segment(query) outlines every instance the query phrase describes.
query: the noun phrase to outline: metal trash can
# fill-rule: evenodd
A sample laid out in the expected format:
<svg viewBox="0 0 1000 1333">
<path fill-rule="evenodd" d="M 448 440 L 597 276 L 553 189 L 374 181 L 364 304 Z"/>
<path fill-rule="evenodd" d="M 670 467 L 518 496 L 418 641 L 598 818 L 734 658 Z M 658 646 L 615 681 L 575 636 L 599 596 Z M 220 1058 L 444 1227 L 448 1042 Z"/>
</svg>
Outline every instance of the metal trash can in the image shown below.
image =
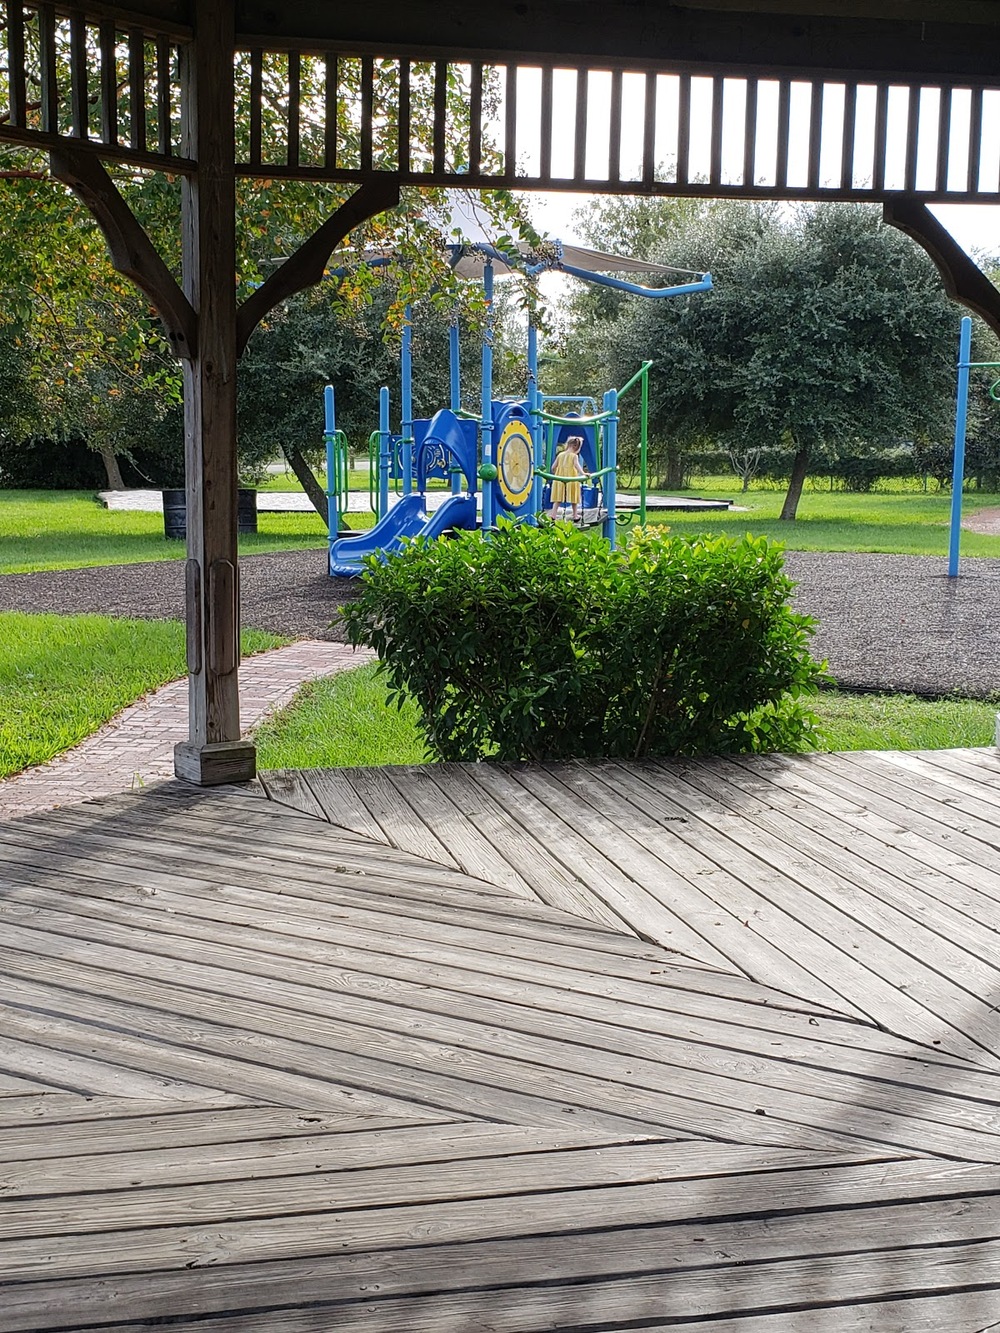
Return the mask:
<svg viewBox="0 0 1000 1333">
<path fill-rule="evenodd" d="M 165 539 L 186 539 L 186 492 L 182 489 L 164 489 L 162 493 L 164 528 Z M 238 533 L 243 534 L 253 534 L 258 531 L 257 514 L 257 491 L 252 488 L 240 488 L 238 492 Z"/>
</svg>

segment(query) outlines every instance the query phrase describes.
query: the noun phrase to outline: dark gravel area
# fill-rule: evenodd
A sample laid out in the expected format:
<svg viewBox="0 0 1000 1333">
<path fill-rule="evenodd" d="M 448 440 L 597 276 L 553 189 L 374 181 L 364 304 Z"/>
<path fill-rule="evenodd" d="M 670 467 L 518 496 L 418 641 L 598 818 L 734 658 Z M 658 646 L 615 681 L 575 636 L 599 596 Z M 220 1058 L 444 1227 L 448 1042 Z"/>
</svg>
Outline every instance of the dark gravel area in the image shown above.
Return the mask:
<svg viewBox="0 0 1000 1333">
<path fill-rule="evenodd" d="M 815 655 L 828 658 L 832 675 L 845 687 L 990 697 L 1000 693 L 1000 620 L 995 611 L 1000 593 L 1000 559 L 968 559 L 957 581 L 946 579 L 944 559 L 932 557 L 830 553 L 788 552 L 785 565 L 796 583 L 795 606 L 820 621 L 814 644 Z M 183 562 L 167 562 L 0 576 L 0 610 L 84 612 L 157 618 L 183 618 Z M 241 563 L 243 625 L 291 635 L 343 640 L 343 631 L 331 624 L 338 607 L 357 593 L 356 581 L 329 579 L 323 550 L 308 550 L 247 557 Z"/>
</svg>

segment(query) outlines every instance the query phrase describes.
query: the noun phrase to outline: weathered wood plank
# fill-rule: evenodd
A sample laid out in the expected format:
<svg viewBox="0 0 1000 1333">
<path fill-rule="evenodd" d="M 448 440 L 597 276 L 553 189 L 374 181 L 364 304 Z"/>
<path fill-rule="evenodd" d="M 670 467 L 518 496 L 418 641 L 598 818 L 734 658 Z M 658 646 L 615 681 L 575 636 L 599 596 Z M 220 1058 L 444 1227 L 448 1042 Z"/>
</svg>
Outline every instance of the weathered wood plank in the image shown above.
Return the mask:
<svg viewBox="0 0 1000 1333">
<path fill-rule="evenodd" d="M 205 948 L 199 953 L 177 945 L 172 960 L 176 1011 L 192 1020 L 213 1018 L 212 994 L 223 998 L 231 989 L 242 997 L 230 1007 L 232 1018 L 271 1042 L 287 1030 L 320 1045 L 331 1039 L 335 1047 L 351 1042 L 352 1024 L 358 1025 L 356 1044 L 363 1051 L 365 1031 L 381 1030 L 380 1045 L 392 1040 L 388 1027 L 427 1042 L 442 1041 L 478 1068 L 492 1056 L 500 1060 L 493 1082 L 498 1086 L 540 1092 L 533 1070 L 518 1068 L 523 1060 L 542 1067 L 582 1099 L 580 1105 L 602 1107 L 601 1081 L 617 1084 L 638 1104 L 642 1092 L 671 1092 L 682 1072 L 684 1095 L 662 1105 L 663 1122 L 698 1134 L 700 1124 L 687 1116 L 690 1098 L 703 1100 L 714 1113 L 712 1132 L 721 1137 L 794 1144 L 816 1136 L 811 1131 L 849 1133 L 870 1142 L 985 1161 L 1000 1159 L 1000 1139 L 993 1114 L 960 1100 L 961 1079 L 950 1080 L 945 1098 L 935 1093 L 929 1068 L 917 1089 L 823 1072 L 815 1063 L 799 1071 L 785 1062 L 738 1055 L 684 1040 L 636 1036 L 613 1025 L 579 1024 L 562 1016 L 513 1014 L 507 1005 L 466 997 L 456 1015 L 450 995 L 418 997 L 397 992 L 388 1008 L 382 1000 L 340 991 L 331 1002 L 322 993 L 323 970 L 300 963 L 295 984 L 293 968 L 260 968 L 264 976 L 282 984 L 276 995 L 271 981 L 258 981 L 245 961 L 242 979 L 227 966 L 238 959 Z M 78 1003 L 74 1012 L 84 1018 L 107 994 L 126 1000 L 138 984 L 151 1001 L 159 988 L 142 977 L 155 969 L 113 943 L 124 934 L 111 932 L 109 944 L 69 950 L 86 968 L 93 996 Z M 54 961 L 61 948 L 41 932 L 10 927 L 11 975 L 31 975 L 31 958 L 15 950 L 37 948 L 46 959 L 45 972 L 55 984 L 70 985 L 75 971 Z M 763 1127 L 752 1116 L 766 1116 L 771 1123 Z M 136 981 L 118 983 L 118 972 Z M 991 1095 L 1000 1101 L 996 1080 Z M 22 989 L 11 981 L 12 995 Z"/>
<path fill-rule="evenodd" d="M 324 988 L 427 1002 L 438 988 L 451 995 L 491 998 L 527 1007 L 664 1035 L 691 1035 L 694 1022 L 703 1041 L 736 1050 L 772 1052 L 784 1060 L 871 1073 L 906 1084 L 949 1079 L 971 1095 L 977 1079 L 983 1079 L 984 1096 L 995 1086 L 993 1075 L 975 1073 L 936 1053 L 932 1060 L 915 1059 L 905 1044 L 870 1028 L 781 1009 L 676 988 L 671 983 L 683 970 L 655 958 L 628 968 L 626 959 L 606 960 L 604 974 L 595 974 L 587 965 L 589 955 L 561 947 L 556 965 L 439 944 L 408 938 L 395 953 L 387 951 L 387 941 L 397 936 L 390 918 L 363 931 L 338 920 L 325 927 L 284 921 L 271 913 L 263 926 L 252 895 L 247 895 L 251 906 L 230 911 L 212 907 L 212 920 L 228 922 L 236 929 L 228 935 L 244 946 L 298 961 L 313 959 L 324 964 Z M 184 921 L 191 908 L 182 894 L 162 897 L 156 912 L 137 912 L 128 898 L 116 912 L 108 902 L 95 901 L 90 918 L 71 928 L 75 935 L 106 940 L 108 924 L 114 921 L 196 940 L 202 938 L 198 918 Z M 74 917 L 81 914 L 81 897 L 60 891 L 37 901 L 50 925 L 52 908 L 72 907 Z M 166 940 L 166 953 L 174 957 L 177 946 Z M 140 942 L 130 929 L 129 943 Z"/>
<path fill-rule="evenodd" d="M 475 780 L 475 766 L 455 765 L 435 768 L 431 778 L 442 793 L 478 831 L 498 856 L 528 885 L 539 900 L 584 921 L 608 927 L 620 933 L 632 933 L 618 915 L 610 911 L 590 894 L 572 869 L 565 866 L 548 846 L 534 838 L 515 820 L 494 793 Z"/>
<path fill-rule="evenodd" d="M 990 1003 L 968 991 L 900 944 L 899 918 L 873 894 L 800 855 L 793 841 L 786 841 L 764 828 L 769 819 L 762 808 L 727 817 L 717 800 L 704 800 L 718 786 L 709 766 L 668 767 L 655 766 L 671 784 L 672 799 L 721 832 L 720 853 L 744 861 L 739 876 L 759 888 L 770 870 L 775 878 L 768 887 L 769 896 L 784 888 L 787 903 L 801 912 L 809 923 L 786 942 L 793 950 L 806 930 L 827 935 L 844 959 L 827 974 L 846 983 L 846 973 L 854 971 L 852 1000 L 878 1021 L 928 1044 L 938 1043 L 963 1057 L 992 1062 L 990 1030 L 998 1021 Z M 701 800 L 684 795 L 693 788 L 701 794 Z"/>
<path fill-rule="evenodd" d="M 582 1231 L 595 1231 L 606 1245 L 610 1238 L 598 1228 L 666 1225 L 699 1219 L 689 1235 L 694 1264 L 705 1262 L 705 1243 L 727 1219 L 745 1219 L 752 1243 L 768 1231 L 759 1214 L 765 1210 L 776 1218 L 781 1237 L 779 1252 L 792 1254 L 807 1212 L 831 1214 L 833 1238 L 856 1219 L 870 1227 L 862 1202 L 891 1209 L 896 1202 L 912 1206 L 924 1198 L 982 1203 L 982 1212 L 973 1215 L 973 1231 L 996 1223 L 996 1168 L 913 1161 L 812 1159 L 788 1153 L 784 1170 L 779 1156 L 763 1150 L 720 1146 L 706 1162 L 703 1145 L 675 1145 L 662 1158 L 659 1179 L 644 1181 L 622 1161 L 608 1162 L 602 1152 L 548 1155 L 543 1179 L 536 1160 L 525 1179 L 525 1164 L 517 1159 L 492 1161 L 482 1176 L 468 1164 L 411 1179 L 395 1169 L 370 1173 L 366 1182 L 349 1172 L 344 1183 L 361 1205 L 353 1210 L 334 1203 L 328 1190 L 317 1189 L 314 1210 L 295 1214 L 279 1211 L 276 1198 L 265 1223 L 258 1210 L 243 1224 L 217 1195 L 217 1223 L 210 1229 L 194 1224 L 62 1234 L 59 1244 L 61 1274 L 66 1278 L 212 1265 L 224 1256 L 231 1266 L 321 1255 L 409 1248 L 417 1236 L 425 1246 L 567 1234 L 579 1245 Z M 8 1280 L 35 1277 L 48 1266 L 47 1247 L 36 1238 L 6 1240 L 0 1244 L 0 1264 Z M 588 1189 L 580 1190 L 581 1160 L 588 1160 Z M 726 1175 L 727 1163 L 742 1161 L 742 1174 Z M 504 1207 L 483 1208 L 485 1198 L 506 1199 Z M 917 1244 L 917 1211 L 906 1241 Z M 815 1252 L 816 1240 L 804 1231 L 806 1253 Z M 617 1173 L 615 1184 L 599 1184 L 598 1180 Z M 663 1240 L 658 1238 L 659 1264 L 663 1263 Z M 623 1239 L 634 1246 L 639 1238 L 631 1234 Z M 829 1221 L 825 1240 L 832 1249 Z"/>
<path fill-rule="evenodd" d="M 450 799 L 442 785 L 436 782 L 431 767 L 426 768 L 384 769 L 385 776 L 428 828 L 449 851 L 463 872 L 524 899 L 537 900 L 537 895 L 523 877 L 498 855 L 474 821 L 467 820 Z"/>
<path fill-rule="evenodd" d="M 287 1111 L 284 1126 L 270 1113 L 275 1136 L 252 1138 L 253 1123 L 244 1112 L 245 1137 L 230 1138 L 217 1120 L 213 1137 L 204 1143 L 192 1142 L 188 1127 L 159 1123 L 146 1139 L 134 1134 L 120 1143 L 108 1134 L 106 1121 L 100 1151 L 41 1161 L 29 1158 L 5 1162 L 0 1173 L 5 1204 L 25 1201 L 29 1213 L 44 1197 L 60 1218 L 65 1215 L 61 1201 L 65 1195 L 100 1194 L 166 1188 L 176 1199 L 212 1198 L 212 1183 L 243 1182 L 240 1188 L 252 1190 L 258 1181 L 308 1177 L 310 1191 L 320 1169 L 329 1174 L 385 1168 L 418 1168 L 473 1160 L 486 1171 L 489 1160 L 519 1156 L 525 1159 L 570 1150 L 613 1152 L 620 1146 L 573 1126 L 543 1129 L 488 1124 L 450 1122 L 445 1133 L 440 1122 L 422 1126 L 373 1117 L 368 1128 L 363 1117 L 342 1117 L 326 1135 L 313 1123 L 325 1118 Z M 112 1199 L 107 1216 L 116 1212 Z"/>
<path fill-rule="evenodd" d="M 322 805 L 316 797 L 306 779 L 304 771 L 298 770 L 273 770 L 257 775 L 269 801 L 279 804 L 315 818 L 326 820 L 326 815 Z"/>
<path fill-rule="evenodd" d="M 585 884 L 587 894 L 642 936 L 676 951 L 681 955 L 727 970 L 730 962 L 681 918 L 663 908 L 631 874 L 626 873 L 589 841 L 585 833 L 572 828 L 550 807 L 551 785 L 535 768 L 509 769 L 493 766 L 483 771 L 469 765 L 468 774 L 506 807 L 510 819 L 523 833 L 548 849 Z"/>
<path fill-rule="evenodd" d="M 313 1019 L 290 1010 L 243 1001 L 224 1004 L 219 997 L 202 998 L 194 989 L 147 980 L 142 987 L 146 1005 L 134 1003 L 135 981 L 102 974 L 103 995 L 71 996 L 77 1010 L 85 1005 L 88 1018 L 60 1011 L 71 997 L 51 984 L 34 983 L 8 974 L 7 991 L 11 1004 L 0 1007 L 6 1029 L 37 1053 L 35 1059 L 83 1050 L 117 1064 L 133 1063 L 153 1075 L 166 1072 L 175 1077 L 198 1070 L 209 1086 L 289 1106 L 395 1115 L 424 1109 L 445 1110 L 453 1117 L 543 1125 L 564 1124 L 569 1114 L 599 1130 L 633 1131 L 653 1125 L 665 1136 L 688 1137 L 705 1132 L 707 1112 L 699 1103 L 667 1093 L 637 1088 L 624 1103 L 620 1089 L 594 1075 L 539 1069 L 522 1059 L 384 1029 L 371 1030 L 328 1018 Z M 788 1132 L 754 1124 L 756 1140 L 786 1144 Z M 804 1129 L 793 1140 L 828 1146 L 832 1135 Z M 273 1031 L 281 1024 L 297 1023 L 301 1034 L 294 1038 Z M 30 1006 L 46 1003 L 55 1017 L 37 1018 Z M 165 1017 L 156 1004 L 172 1003 L 175 1011 Z M 280 1051 L 280 1068 L 274 1063 L 274 1051 Z"/>
<path fill-rule="evenodd" d="M 427 904 L 375 888 L 343 889 L 300 898 L 301 885 L 243 888 L 228 886 L 223 894 L 212 883 L 164 876 L 152 885 L 113 881 L 73 870 L 54 877 L 49 869 L 20 865 L 15 883 L 9 874 L 0 874 L 0 885 L 8 889 L 10 902 L 33 914 L 42 902 L 84 918 L 127 920 L 145 904 L 156 910 L 144 919 L 145 928 L 201 937 L 202 932 L 217 933 L 217 923 L 239 921 L 253 933 L 243 941 L 255 940 L 269 952 L 288 953 L 290 948 L 274 937 L 275 933 L 296 938 L 295 948 L 308 950 L 308 941 L 327 941 L 327 945 L 340 946 L 360 928 L 373 953 L 410 955 L 411 938 L 469 948 L 479 955 L 488 953 L 533 959 L 546 968 L 566 967 L 613 975 L 650 974 L 640 960 L 665 961 L 661 951 L 640 945 L 632 954 L 615 947 L 618 940 L 550 913 L 535 919 L 519 919 L 511 913 L 478 910 L 478 904 Z M 350 925 L 343 927 L 344 909 L 350 909 Z M 260 928 L 260 913 L 267 913 L 267 929 Z M 555 945 L 559 961 L 547 961 Z"/>
<path fill-rule="evenodd" d="M 646 888 L 689 922 L 695 922 L 730 961 L 730 969 L 801 996 L 810 996 L 830 1008 L 863 1017 L 862 1012 L 833 987 L 816 976 L 816 960 L 807 949 L 796 957 L 781 951 L 778 942 L 789 928 L 787 913 L 767 902 L 754 903 L 753 928 L 748 927 L 747 886 L 714 857 L 708 856 L 695 838 L 690 845 L 679 826 L 691 823 L 686 815 L 669 812 L 666 802 L 656 806 L 645 786 L 634 782 L 626 766 L 612 766 L 600 774 L 585 766 L 563 765 L 548 772 L 565 789 L 569 802 L 583 803 L 589 827 L 603 830 L 603 844 L 610 855 L 616 855 L 621 844 L 633 843 L 644 849 L 661 865 L 643 878 Z"/>
<path fill-rule="evenodd" d="M 47 1147 L 57 1154 L 63 1136 L 72 1134 L 74 1125 L 83 1127 L 95 1120 L 152 1116 L 156 1118 L 186 1114 L 213 1116 L 229 1109 L 247 1109 L 246 1099 L 226 1094 L 209 1094 L 199 1101 L 196 1111 L 191 1112 L 191 1102 L 173 1101 L 168 1097 L 153 1100 L 105 1095 L 98 1097 L 62 1092 L 44 1091 L 40 1093 L 6 1098 L 0 1105 L 0 1127 L 4 1132 L 3 1148 L 10 1142 L 17 1142 L 19 1134 L 24 1130 L 25 1142 L 36 1142 L 40 1152 Z M 58 1132 L 44 1130 L 48 1125 L 60 1125 Z"/>
<path fill-rule="evenodd" d="M 677 841 L 691 846 L 744 885 L 742 908 L 737 918 L 745 923 L 747 931 L 754 930 L 760 912 L 764 931 L 783 955 L 803 958 L 842 996 L 845 1011 L 859 1012 L 885 1023 L 896 1014 L 895 1030 L 909 1030 L 907 1024 L 929 1022 L 926 1011 L 867 965 L 867 960 L 860 957 L 860 942 L 853 922 L 817 905 L 818 919 L 804 909 L 805 900 L 793 866 L 789 875 L 755 833 L 752 814 L 735 816 L 682 779 L 680 768 L 622 766 L 621 776 L 603 775 L 601 781 L 618 783 L 630 802 L 640 809 L 669 823 Z M 859 950 L 847 952 L 841 946 L 840 934 L 846 931 L 851 944 L 859 942 Z M 785 924 L 779 932 L 767 926 L 779 912 Z M 930 1045 L 942 1035 L 936 1026 L 927 1038 Z M 771 982 L 771 978 L 758 971 L 756 980 Z"/>
<path fill-rule="evenodd" d="M 280 1153 L 299 1150 L 304 1142 L 332 1142 L 336 1136 L 405 1129 L 424 1124 L 435 1124 L 438 1141 L 442 1138 L 441 1125 L 454 1123 L 432 1112 L 402 1118 L 308 1112 L 269 1106 L 219 1105 L 210 1109 L 183 1103 L 162 1103 L 104 1097 L 80 1103 L 95 1113 L 84 1120 L 69 1106 L 40 1121 L 6 1126 L 0 1148 L 0 1161 L 12 1166 L 2 1177 L 13 1181 L 16 1171 L 29 1172 L 32 1185 L 39 1185 L 47 1171 L 61 1176 L 64 1186 L 68 1171 L 79 1181 L 89 1171 L 96 1180 L 100 1161 L 107 1161 L 112 1171 L 120 1169 L 119 1157 L 139 1162 L 141 1154 L 154 1154 L 148 1165 L 158 1171 L 162 1153 L 188 1163 L 216 1152 L 228 1158 L 266 1144 Z M 41 1132 L 42 1123 L 52 1126 L 48 1133 Z"/>
<path fill-rule="evenodd" d="M 757 1310 L 745 1317 L 724 1311 L 724 1333 L 888 1333 L 997 1333 L 1000 1323 L 982 1324 L 997 1309 L 998 1291 L 992 1286 L 986 1289 L 946 1292 L 920 1297 L 879 1297 L 788 1312 Z M 233 1308 L 239 1308 L 241 1289 L 215 1268 L 209 1284 L 202 1270 L 170 1280 L 162 1275 L 146 1275 L 140 1280 L 114 1279 L 113 1293 L 141 1318 L 148 1308 L 173 1316 L 186 1299 L 199 1308 L 223 1287 Z M 325 1288 L 310 1270 L 305 1279 L 313 1281 L 315 1307 L 310 1311 L 256 1306 L 250 1313 L 221 1316 L 198 1324 L 213 1333 L 225 1330 L 257 1333 L 265 1316 L 268 1328 L 289 1333 L 328 1333 L 330 1317 L 340 1317 L 341 1307 L 333 1315 Z M 406 1303 L 403 1308 L 394 1300 L 373 1307 L 370 1296 L 364 1299 L 363 1316 L 357 1306 L 348 1306 L 346 1318 L 363 1318 L 362 1328 L 400 1328 L 400 1324 L 419 1333 L 422 1328 L 439 1333 L 442 1318 L 463 1318 L 462 1311 L 441 1312 L 434 1298 Z M 108 1283 L 80 1283 L 58 1289 L 60 1308 L 108 1311 Z M 302 1289 L 283 1264 L 259 1273 L 260 1266 L 236 1270 L 261 1287 L 268 1282 L 292 1302 Z M 489 1315 L 498 1305 L 497 1317 L 524 1320 L 532 1313 L 519 1305 L 517 1289 L 508 1289 L 489 1296 Z M 641 1327 L 645 1333 L 705 1333 L 706 1320 L 681 1318 L 662 1323 L 644 1317 Z M 47 1321 L 49 1315 L 28 1310 L 23 1288 L 17 1291 L 18 1319 Z M 538 1312 L 541 1322 L 516 1324 L 517 1333 L 552 1327 L 553 1311 Z M 602 1323 L 604 1333 L 632 1333 L 636 1327 Z M 20 1322 L 16 1327 L 28 1333 L 51 1326 L 46 1322 Z M 114 1323 L 115 1333 L 135 1333 L 149 1326 Z M 467 1315 L 473 1319 L 487 1318 L 487 1302 Z M 668 1289 L 669 1275 L 663 1274 L 664 1291 Z M 585 1295 L 581 1299 L 586 1314 Z"/>
</svg>

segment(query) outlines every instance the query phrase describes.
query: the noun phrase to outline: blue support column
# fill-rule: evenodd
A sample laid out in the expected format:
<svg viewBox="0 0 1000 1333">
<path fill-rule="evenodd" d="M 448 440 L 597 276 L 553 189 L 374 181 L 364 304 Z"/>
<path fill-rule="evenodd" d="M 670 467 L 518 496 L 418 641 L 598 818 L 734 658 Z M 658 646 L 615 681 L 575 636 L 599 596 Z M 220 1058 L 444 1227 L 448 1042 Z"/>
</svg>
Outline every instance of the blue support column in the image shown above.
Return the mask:
<svg viewBox="0 0 1000 1333">
<path fill-rule="evenodd" d="M 538 332 L 533 318 L 529 318 L 527 352 L 527 400 L 533 449 L 534 470 L 531 512 L 527 521 L 533 525 L 537 525 L 541 508 L 543 481 L 538 472 L 544 467 L 543 448 L 538 381 Z"/>
<path fill-rule="evenodd" d="M 959 563 L 966 435 L 967 421 L 972 322 L 969 316 L 962 318 L 958 363 L 951 513 L 949 544 L 948 577 L 955 578 L 959 572 Z"/>
<path fill-rule="evenodd" d="M 451 323 L 449 329 L 450 404 L 450 409 L 457 414 L 461 409 L 460 349 L 460 330 L 456 317 Z"/>
<path fill-rule="evenodd" d="M 380 389 L 379 404 L 379 450 L 378 473 L 378 506 L 377 519 L 381 520 L 388 511 L 389 486 L 390 480 L 392 441 L 390 427 L 390 400 L 389 389 L 384 386 Z"/>
<path fill-rule="evenodd" d="M 481 406 L 481 431 L 482 461 L 485 466 L 495 464 L 493 444 L 492 389 L 493 363 L 493 304 L 494 272 L 492 262 L 487 259 L 483 277 L 485 302 L 487 306 L 486 323 L 483 336 L 482 357 Z M 482 487 L 482 516 L 483 530 L 487 532 L 492 529 L 494 521 L 494 505 L 493 482 L 484 480 Z"/>
<path fill-rule="evenodd" d="M 603 411 L 610 414 L 604 425 L 604 435 L 603 468 L 610 469 L 602 481 L 607 514 L 604 524 L 604 534 L 614 550 L 616 543 L 617 459 L 618 399 L 617 390 L 612 389 L 605 392 L 603 402 Z"/>
<path fill-rule="evenodd" d="M 337 475 L 338 469 L 335 434 L 336 430 L 335 395 L 333 386 L 327 385 L 324 390 L 324 437 L 326 452 L 326 483 L 328 531 L 331 542 L 336 539 L 339 529 L 339 514 L 337 490 Z"/>
<path fill-rule="evenodd" d="M 401 351 L 401 450 L 402 474 L 402 494 L 409 495 L 413 488 L 412 371 L 412 309 L 408 304 L 404 309 L 404 322 Z"/>
<path fill-rule="evenodd" d="M 450 405 L 450 410 L 457 414 L 461 411 L 460 343 L 460 331 L 457 316 L 452 319 L 449 330 Z M 453 471 L 451 475 L 451 492 L 458 495 L 463 489 L 462 474 Z"/>
</svg>

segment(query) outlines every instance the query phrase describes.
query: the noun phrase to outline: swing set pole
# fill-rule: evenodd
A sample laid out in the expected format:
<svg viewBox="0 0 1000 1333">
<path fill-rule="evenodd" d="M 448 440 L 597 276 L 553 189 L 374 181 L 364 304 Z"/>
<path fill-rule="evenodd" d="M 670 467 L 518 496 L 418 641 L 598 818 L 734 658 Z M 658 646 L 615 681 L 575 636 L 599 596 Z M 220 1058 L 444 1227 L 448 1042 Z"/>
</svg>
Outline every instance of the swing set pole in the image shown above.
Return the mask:
<svg viewBox="0 0 1000 1333">
<path fill-rule="evenodd" d="M 972 319 L 967 316 L 962 318 L 959 348 L 952 488 L 948 567 L 948 578 L 956 578 L 959 572 L 962 503 L 964 482 L 964 471 L 970 371 Z"/>
</svg>

